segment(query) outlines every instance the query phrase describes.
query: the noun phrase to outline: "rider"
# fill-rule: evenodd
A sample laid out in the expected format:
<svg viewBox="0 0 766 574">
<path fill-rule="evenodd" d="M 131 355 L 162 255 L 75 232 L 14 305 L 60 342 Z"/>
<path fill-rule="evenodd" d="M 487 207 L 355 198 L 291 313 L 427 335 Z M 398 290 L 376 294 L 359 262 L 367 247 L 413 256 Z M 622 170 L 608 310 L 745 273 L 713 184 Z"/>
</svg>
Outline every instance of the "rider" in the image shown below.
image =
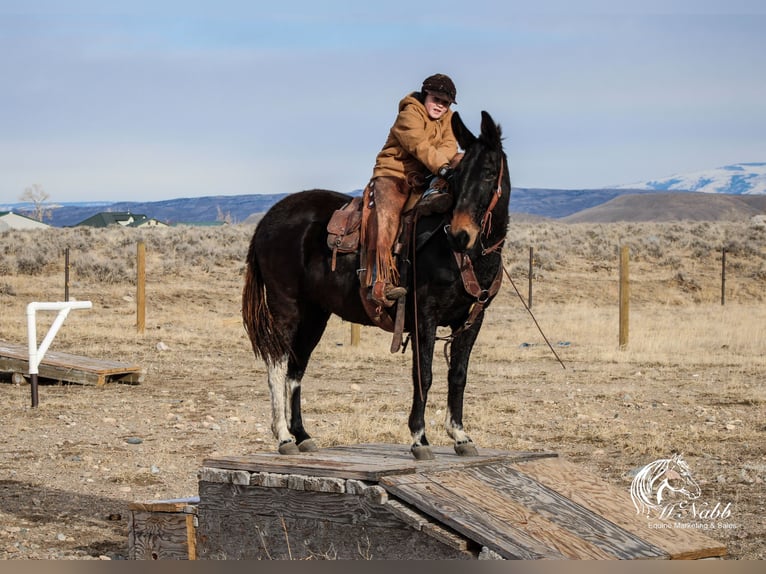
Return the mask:
<svg viewBox="0 0 766 574">
<path fill-rule="evenodd" d="M 420 214 L 446 211 L 451 206 L 452 198 L 444 189 L 448 177 L 461 157 L 451 125 L 451 104 L 456 103 L 456 89 L 452 80 L 444 74 L 435 74 L 424 80 L 420 91 L 405 96 L 399 103 L 398 114 L 382 149 L 377 156 L 373 174 L 366 191 L 368 204 L 372 209 L 363 228 L 363 239 L 367 254 L 366 286 L 372 287 L 370 296 L 376 304 L 388 307 L 407 293 L 406 288 L 398 285 L 398 274 L 392 251 L 399 229 L 401 211 L 411 194 L 423 195 L 418 208 Z M 435 180 L 426 194 L 427 181 L 433 175 Z"/>
</svg>

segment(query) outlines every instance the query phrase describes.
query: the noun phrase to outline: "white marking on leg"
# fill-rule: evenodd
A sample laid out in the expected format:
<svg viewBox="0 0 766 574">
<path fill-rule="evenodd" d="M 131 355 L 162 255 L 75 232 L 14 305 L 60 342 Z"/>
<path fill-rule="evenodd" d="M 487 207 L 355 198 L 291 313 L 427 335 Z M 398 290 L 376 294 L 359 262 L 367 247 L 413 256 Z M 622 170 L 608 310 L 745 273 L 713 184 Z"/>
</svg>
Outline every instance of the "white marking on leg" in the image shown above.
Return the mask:
<svg viewBox="0 0 766 574">
<path fill-rule="evenodd" d="M 284 406 L 285 410 L 285 419 L 289 427 L 292 416 L 292 405 L 293 395 L 296 389 L 300 388 L 300 382 L 296 380 L 288 378 L 285 378 L 284 382 L 285 396 Z"/>
<path fill-rule="evenodd" d="M 288 387 L 286 379 L 287 356 L 276 363 L 268 365 L 268 383 L 270 392 L 272 411 L 272 432 L 280 444 L 294 440 L 289 432 L 286 415 L 290 410 L 289 399 L 286 392 Z"/>
<path fill-rule="evenodd" d="M 421 446 L 422 444 L 422 437 L 423 437 L 425 433 L 425 429 L 421 429 L 417 431 L 412 433 L 411 432 L 412 438 L 412 445 L 415 446 Z"/>
<path fill-rule="evenodd" d="M 451 411 L 448 407 L 445 420 L 445 429 L 449 437 L 453 439 L 456 444 L 463 444 L 471 442 L 470 438 L 464 430 L 460 426 L 456 424 L 452 417 Z"/>
</svg>

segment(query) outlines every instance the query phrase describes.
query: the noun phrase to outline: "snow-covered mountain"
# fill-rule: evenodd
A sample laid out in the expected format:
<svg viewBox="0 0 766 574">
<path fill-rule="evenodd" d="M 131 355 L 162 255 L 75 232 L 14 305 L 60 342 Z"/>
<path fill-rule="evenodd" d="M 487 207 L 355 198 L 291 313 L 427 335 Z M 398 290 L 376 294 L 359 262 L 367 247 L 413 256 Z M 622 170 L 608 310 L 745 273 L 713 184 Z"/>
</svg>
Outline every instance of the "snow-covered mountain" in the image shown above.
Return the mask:
<svg viewBox="0 0 766 574">
<path fill-rule="evenodd" d="M 617 189 L 626 189 L 667 190 L 677 190 L 740 195 L 749 195 L 766 194 L 766 162 L 759 162 L 755 163 L 739 163 L 708 170 L 670 176 L 662 179 L 616 186 Z"/>
</svg>

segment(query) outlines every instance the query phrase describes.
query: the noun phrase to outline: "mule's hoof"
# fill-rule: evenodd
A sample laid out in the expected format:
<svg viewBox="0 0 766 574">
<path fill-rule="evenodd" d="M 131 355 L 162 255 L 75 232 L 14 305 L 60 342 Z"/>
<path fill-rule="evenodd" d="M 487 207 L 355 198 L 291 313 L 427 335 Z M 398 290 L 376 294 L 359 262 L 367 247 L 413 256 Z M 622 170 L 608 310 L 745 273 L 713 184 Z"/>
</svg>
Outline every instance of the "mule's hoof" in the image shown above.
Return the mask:
<svg viewBox="0 0 766 574">
<path fill-rule="evenodd" d="M 312 438 L 310 438 L 305 440 L 298 444 L 298 448 L 300 452 L 314 452 L 318 451 L 318 448 Z"/>
<path fill-rule="evenodd" d="M 278 452 L 283 455 L 295 455 L 300 454 L 300 450 L 298 446 L 292 441 L 281 443 L 278 448 Z"/>
<path fill-rule="evenodd" d="M 468 443 L 455 444 L 454 449 L 458 456 L 464 456 L 469 457 L 472 456 L 478 456 L 479 454 L 476 448 L 472 442 L 466 442 Z"/>
<path fill-rule="evenodd" d="M 434 455 L 432 451 L 429 446 L 425 445 L 425 446 L 411 446 L 411 452 L 416 460 L 434 460 Z"/>
</svg>

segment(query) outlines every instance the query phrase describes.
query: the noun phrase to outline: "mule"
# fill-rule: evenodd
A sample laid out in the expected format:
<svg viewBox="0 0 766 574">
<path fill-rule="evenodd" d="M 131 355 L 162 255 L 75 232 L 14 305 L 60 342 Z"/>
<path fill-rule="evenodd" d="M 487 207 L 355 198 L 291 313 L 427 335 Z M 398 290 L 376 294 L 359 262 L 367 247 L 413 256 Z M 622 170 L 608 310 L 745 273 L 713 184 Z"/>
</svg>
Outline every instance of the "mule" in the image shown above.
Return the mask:
<svg viewBox="0 0 766 574">
<path fill-rule="evenodd" d="M 424 415 L 428 393 L 432 383 L 432 364 L 438 326 L 451 328 L 447 403 L 445 429 L 459 455 L 474 456 L 479 453 L 463 426 L 463 403 L 469 358 L 484 318 L 484 313 L 499 288 L 502 270 L 501 249 L 507 233 L 509 200 L 511 188 L 506 156 L 503 150 L 501 129 L 487 112 L 482 112 L 481 132 L 478 138 L 465 126 L 458 113 L 453 114 L 452 127 L 464 156 L 451 178 L 450 191 L 455 199 L 449 213 L 418 218 L 408 260 L 412 263 L 407 297 L 404 330 L 411 336 L 413 393 L 408 424 L 412 439 L 411 452 L 418 459 L 434 458 L 426 434 Z M 349 322 L 373 325 L 360 299 L 359 254 L 339 254 L 331 271 L 331 251 L 327 245 L 326 225 L 335 211 L 351 200 L 349 196 L 328 190 L 310 190 L 289 195 L 274 205 L 259 223 L 250 242 L 242 303 L 243 321 L 255 354 L 266 363 L 272 410 L 272 429 L 281 454 L 295 454 L 318 449 L 305 428 L 301 414 L 301 386 L 311 354 L 321 337 L 332 313 Z"/>
</svg>

